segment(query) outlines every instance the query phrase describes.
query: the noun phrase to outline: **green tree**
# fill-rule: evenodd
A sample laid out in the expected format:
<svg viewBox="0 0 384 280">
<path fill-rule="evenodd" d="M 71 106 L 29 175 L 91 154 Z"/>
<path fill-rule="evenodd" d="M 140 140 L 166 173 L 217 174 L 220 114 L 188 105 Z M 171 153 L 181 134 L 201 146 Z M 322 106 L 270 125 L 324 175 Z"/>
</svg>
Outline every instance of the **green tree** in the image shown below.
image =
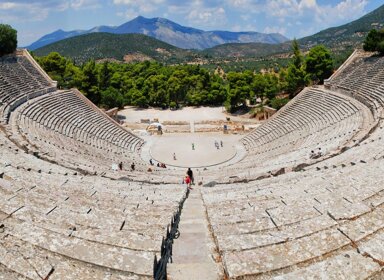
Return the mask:
<svg viewBox="0 0 384 280">
<path fill-rule="evenodd" d="M 290 98 L 292 98 L 308 84 L 308 77 L 306 72 L 304 69 L 303 58 L 300 51 L 298 43 L 295 38 L 292 43 L 293 58 L 291 62 L 288 66 L 285 77 L 285 84 L 286 88 L 285 89 L 289 94 Z"/>
<path fill-rule="evenodd" d="M 42 67 L 50 76 L 54 80 L 58 82 L 58 87 L 63 88 L 69 88 L 73 86 L 78 86 L 78 83 L 74 83 L 74 79 L 80 77 L 79 73 L 75 73 L 79 70 L 76 66 L 74 66 L 72 62 L 59 54 L 59 53 L 55 52 L 51 52 L 51 53 L 44 57 L 38 58 L 38 61 Z"/>
<path fill-rule="evenodd" d="M 108 87 L 108 88 L 102 91 L 101 94 L 101 106 L 104 107 L 108 109 L 116 107 L 121 108 L 123 107 L 124 103 L 124 99 L 123 97 L 118 90 L 112 87 Z"/>
<path fill-rule="evenodd" d="M 105 61 L 101 66 L 101 67 L 98 73 L 98 80 L 99 88 L 102 90 L 106 89 L 109 85 L 110 80 L 111 76 L 110 70 L 108 66 L 110 66 L 109 65 L 108 61 Z"/>
<path fill-rule="evenodd" d="M 225 88 L 224 82 L 221 77 L 217 75 L 213 75 L 211 81 L 206 98 L 206 105 L 221 105 L 225 102 L 227 93 L 226 86 Z"/>
<path fill-rule="evenodd" d="M 252 93 L 251 98 L 251 100 L 255 100 L 259 98 L 261 99 L 261 103 L 263 103 L 266 96 L 266 94 L 265 90 L 267 82 L 264 76 L 260 73 L 255 75 L 253 80 L 251 84 Z"/>
<path fill-rule="evenodd" d="M 39 59 L 39 63 L 48 74 L 53 73 L 57 74 L 62 76 L 64 74 L 66 67 L 67 62 L 66 58 L 62 56 L 57 52 L 52 52 L 46 56 Z"/>
<path fill-rule="evenodd" d="M 147 99 L 140 90 L 136 89 L 133 89 L 130 94 L 131 94 L 132 104 L 132 105 L 137 106 L 143 108 L 149 107 L 148 106 L 148 101 Z"/>
<path fill-rule="evenodd" d="M 72 63 L 68 61 L 67 62 L 63 76 L 63 87 L 66 88 L 73 88 L 73 87 L 77 88 L 81 88 L 82 82 L 85 78 L 84 74 L 83 73 L 80 68 L 76 66 Z"/>
<path fill-rule="evenodd" d="M 168 86 L 167 91 L 168 93 L 168 97 L 169 101 L 174 101 L 176 104 L 178 108 L 180 104 L 180 102 L 184 101 L 187 92 L 188 84 L 188 73 L 184 70 L 175 70 L 170 77 L 167 82 Z"/>
<path fill-rule="evenodd" d="M 271 107 L 278 110 L 288 103 L 289 101 L 289 99 L 287 98 L 273 98 L 270 102 Z"/>
<path fill-rule="evenodd" d="M 145 82 L 145 86 L 149 100 L 149 104 L 152 106 L 160 107 L 165 108 L 168 106 L 169 102 L 167 93 L 166 76 L 162 74 L 158 74 L 160 75 L 153 75 L 148 78 Z"/>
<path fill-rule="evenodd" d="M 384 54 L 384 40 L 382 40 L 382 41 L 378 43 L 377 47 L 377 51 L 381 53 L 382 54 Z"/>
<path fill-rule="evenodd" d="M 87 96 L 92 102 L 98 105 L 100 102 L 101 97 L 100 92 L 98 85 L 97 73 L 95 61 L 93 60 L 92 60 L 88 62 L 83 66 L 82 70 L 84 74 L 84 79 L 81 84 L 81 88 L 80 88 Z"/>
<path fill-rule="evenodd" d="M 296 68 L 300 68 L 302 65 L 303 61 L 303 57 L 300 50 L 299 45 L 295 37 L 293 41 L 292 40 L 292 44 L 293 58 L 292 63 Z"/>
<path fill-rule="evenodd" d="M 264 89 L 265 95 L 269 100 L 271 100 L 276 97 L 276 94 L 280 91 L 279 84 L 278 76 L 273 73 L 266 73 L 268 74 L 264 74 L 265 78 L 266 84 Z"/>
<path fill-rule="evenodd" d="M 232 112 L 239 106 L 246 106 L 246 100 L 251 98 L 252 92 L 251 86 L 253 78 L 253 73 L 249 71 L 246 71 L 242 73 L 233 72 L 229 72 L 227 76 L 228 83 L 229 89 L 228 87 L 227 99 L 225 105 L 227 109 Z"/>
<path fill-rule="evenodd" d="M 332 74 L 333 70 L 333 60 L 330 52 L 325 46 L 321 45 L 317 45 L 310 50 L 309 53 L 305 59 L 305 69 L 306 71 L 313 81 L 320 81 L 320 83 L 323 83 L 324 79 L 328 78 Z"/>
<path fill-rule="evenodd" d="M 17 31 L 10 26 L 11 25 L 4 24 L 0 24 L 0 56 L 7 54 L 13 53 L 16 49 L 17 45 Z"/>
<path fill-rule="evenodd" d="M 379 30 L 373 29 L 368 33 L 368 34 L 364 41 L 363 46 L 364 50 L 367 51 L 373 51 L 371 52 L 377 51 L 381 53 L 384 53 L 384 29 Z"/>
</svg>

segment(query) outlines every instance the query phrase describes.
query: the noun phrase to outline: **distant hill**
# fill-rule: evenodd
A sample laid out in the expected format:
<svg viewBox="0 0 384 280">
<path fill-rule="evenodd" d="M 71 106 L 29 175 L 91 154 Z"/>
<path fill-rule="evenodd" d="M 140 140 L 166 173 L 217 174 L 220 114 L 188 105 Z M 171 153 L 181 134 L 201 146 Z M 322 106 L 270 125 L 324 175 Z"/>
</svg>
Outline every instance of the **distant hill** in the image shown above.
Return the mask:
<svg viewBox="0 0 384 280">
<path fill-rule="evenodd" d="M 203 49 L 226 43 L 244 43 L 257 42 L 275 44 L 287 41 L 288 39 L 282 35 L 277 33 L 268 34 L 256 32 L 240 32 L 218 31 L 205 31 L 189 27 L 182 26 L 167 19 L 161 18 L 152 18 L 150 19 L 140 16 L 119 26 L 103 26 L 95 27 L 89 30 L 84 30 L 64 31 L 60 29 L 52 33 L 45 35 L 38 40 L 26 48 L 33 50 L 40 48 L 44 46 L 58 41 L 76 36 L 93 33 L 103 32 L 115 34 L 130 34 L 135 33 L 140 34 L 144 34 L 183 49 Z"/>
<path fill-rule="evenodd" d="M 307 37 L 302 38 L 298 40 L 301 45 L 308 47 L 319 44 L 323 44 L 329 47 L 334 48 L 346 47 L 348 46 L 355 47 L 361 44 L 365 37 L 368 32 L 373 28 L 384 28 L 384 4 L 382 6 L 358 19 L 349 23 L 336 27 L 329 28 Z"/>
<path fill-rule="evenodd" d="M 72 59 L 77 63 L 87 62 L 90 59 L 99 60 L 110 59 L 122 61 L 125 60 L 129 62 L 136 61 L 150 60 L 153 59 L 161 62 L 176 63 L 194 57 L 195 53 L 191 51 L 178 48 L 171 45 L 145 35 L 139 34 L 121 34 L 99 33 L 92 33 L 69 38 L 37 49 L 33 52 L 38 56 L 43 56 L 47 55 L 51 52 L 57 52 L 66 57 Z"/>
<path fill-rule="evenodd" d="M 367 33 L 373 28 L 384 28 L 384 4 L 382 6 L 360 18 L 347 24 L 341 26 L 329 28 L 313 35 L 298 39 L 300 46 L 305 50 L 306 50 L 317 44 L 323 44 L 330 48 L 335 53 L 341 53 L 348 49 L 352 49 L 361 46 L 362 43 Z M 290 42 L 285 42 L 280 44 L 264 44 L 256 43 L 234 44 L 225 44 L 204 50 L 203 53 L 216 58 L 221 57 L 227 58 L 238 57 L 262 57 L 285 53 L 290 51 Z"/>
<path fill-rule="evenodd" d="M 290 41 L 285 43 L 279 44 L 252 43 L 234 44 L 233 43 L 220 45 L 201 51 L 204 55 L 215 58 L 233 58 L 256 57 L 263 57 L 268 56 L 272 54 L 284 53 L 290 51 L 291 45 Z"/>
</svg>

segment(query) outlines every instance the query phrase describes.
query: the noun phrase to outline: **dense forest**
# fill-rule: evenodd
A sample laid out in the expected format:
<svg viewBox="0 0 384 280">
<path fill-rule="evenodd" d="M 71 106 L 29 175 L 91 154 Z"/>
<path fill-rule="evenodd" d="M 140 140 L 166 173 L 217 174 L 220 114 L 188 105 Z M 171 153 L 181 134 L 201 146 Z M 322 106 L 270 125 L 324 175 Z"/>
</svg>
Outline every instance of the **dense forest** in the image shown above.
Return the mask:
<svg viewBox="0 0 384 280">
<path fill-rule="evenodd" d="M 43 57 L 36 57 L 36 59 L 48 74 L 57 81 L 60 88 L 68 88 L 75 87 L 82 91 L 92 102 L 104 108 L 119 107 L 126 105 L 132 105 L 142 107 L 152 106 L 166 108 L 177 108 L 181 106 L 197 106 L 204 105 L 208 106 L 223 105 L 231 112 L 245 105 L 248 99 L 251 103 L 261 99 L 261 104 L 268 105 L 278 109 L 286 103 L 289 99 L 281 98 L 282 94 L 288 94 L 291 98 L 307 85 L 311 83 L 322 83 L 324 79 L 330 76 L 333 70 L 333 59 L 328 49 L 321 45 L 312 48 L 305 57 L 301 54 L 296 39 L 292 45 L 292 58 L 286 68 L 274 69 L 258 73 L 248 70 L 224 73 L 205 69 L 198 65 L 183 65 L 167 66 L 158 62 L 148 61 L 133 64 L 109 62 L 96 63 L 92 60 L 79 66 L 55 52 Z"/>
</svg>

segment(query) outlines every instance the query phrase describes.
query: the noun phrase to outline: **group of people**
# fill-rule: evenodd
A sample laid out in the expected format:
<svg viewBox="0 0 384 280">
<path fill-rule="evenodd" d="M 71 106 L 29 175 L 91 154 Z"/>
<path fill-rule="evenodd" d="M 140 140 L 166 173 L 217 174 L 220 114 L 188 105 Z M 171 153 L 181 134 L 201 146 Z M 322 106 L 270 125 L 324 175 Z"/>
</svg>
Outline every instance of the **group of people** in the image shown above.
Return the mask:
<svg viewBox="0 0 384 280">
<path fill-rule="evenodd" d="M 156 166 L 159 167 L 163 168 L 167 168 L 165 164 L 163 163 L 158 162 Z M 149 162 L 151 166 L 154 166 L 154 163 L 152 159 L 150 159 Z"/>
<path fill-rule="evenodd" d="M 222 147 L 223 147 L 223 141 L 220 141 L 220 145 L 219 144 L 219 143 L 216 139 L 214 143 L 216 148 L 219 149 L 220 149 L 220 146 Z"/>
<path fill-rule="evenodd" d="M 122 171 L 123 169 L 123 162 L 120 162 L 118 165 L 119 170 Z M 133 171 L 135 170 L 135 163 L 133 162 L 130 167 L 132 172 Z"/>
</svg>

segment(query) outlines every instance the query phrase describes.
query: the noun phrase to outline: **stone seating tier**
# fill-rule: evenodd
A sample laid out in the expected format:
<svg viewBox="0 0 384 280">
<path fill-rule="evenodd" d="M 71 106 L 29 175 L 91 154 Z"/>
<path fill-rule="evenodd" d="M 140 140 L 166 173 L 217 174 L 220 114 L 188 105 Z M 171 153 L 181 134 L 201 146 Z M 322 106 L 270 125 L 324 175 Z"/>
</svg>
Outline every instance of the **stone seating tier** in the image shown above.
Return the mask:
<svg viewBox="0 0 384 280">
<path fill-rule="evenodd" d="M 355 56 L 353 61 L 348 65 L 346 66 L 344 70 L 330 80 L 329 83 L 332 90 L 349 93 L 351 96 L 355 96 L 359 101 L 370 107 L 374 114 L 381 109 L 384 102 L 384 70 L 383 72 L 384 64 L 384 57 L 375 55 L 367 56 L 363 52 L 363 54 Z"/>
<path fill-rule="evenodd" d="M 69 175 L 64 167 L 55 166 L 59 173 L 38 172 L 14 166 L 14 161 L 0 167 L 0 223 L 3 227 L 0 233 L 0 272 L 4 271 L 5 275 L 16 275 L 17 279 L 30 278 L 34 279 L 40 275 L 47 276 L 53 267 L 56 278 L 65 275 L 64 279 L 77 275 L 81 278 L 100 276 L 113 274 L 114 279 L 151 279 L 154 254 L 159 254 L 162 238 L 186 190 L 177 185 L 156 185 L 115 180 L 94 176 Z M 19 153 L 18 159 L 32 157 L 15 150 L 6 139 L 1 139 L 11 147 L 10 153 Z"/>
</svg>

